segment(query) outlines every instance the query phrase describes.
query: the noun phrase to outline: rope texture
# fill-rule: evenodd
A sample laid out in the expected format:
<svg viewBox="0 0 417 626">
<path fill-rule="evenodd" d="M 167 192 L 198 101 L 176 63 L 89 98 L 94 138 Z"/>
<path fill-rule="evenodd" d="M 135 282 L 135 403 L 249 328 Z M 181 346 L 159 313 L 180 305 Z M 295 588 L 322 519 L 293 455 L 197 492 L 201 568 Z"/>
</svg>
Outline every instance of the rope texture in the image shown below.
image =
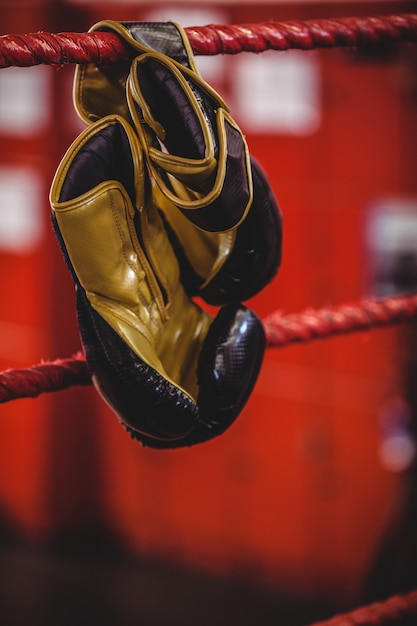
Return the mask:
<svg viewBox="0 0 417 626">
<path fill-rule="evenodd" d="M 378 17 L 356 17 L 332 19 L 279 22 L 268 22 L 230 26 L 226 25 L 212 25 L 200 27 L 190 27 L 185 29 L 191 45 L 196 55 L 235 54 L 241 52 L 262 52 L 270 49 L 277 50 L 300 49 L 307 50 L 316 48 L 349 47 L 398 41 L 417 41 L 417 15 L 408 14 Z"/>
<path fill-rule="evenodd" d="M 231 25 L 210 25 L 184 28 L 195 55 L 235 54 L 242 52 L 262 52 L 270 49 L 275 50 L 328 48 L 337 47 L 354 47 L 366 45 L 384 44 L 392 42 L 417 42 L 417 14 L 399 14 L 376 17 L 357 17 L 330 19 L 278 22 L 271 21 L 253 24 Z M 0 67 L 19 66 L 31 66 L 41 64 L 58 65 L 93 62 L 97 64 L 110 63 L 130 57 L 131 53 L 124 42 L 116 34 L 103 32 L 85 33 L 57 33 L 38 32 L 24 35 L 7 34 L 0 37 Z"/>
<path fill-rule="evenodd" d="M 402 626 L 414 626 L 417 622 L 417 589 L 408 593 L 395 595 L 384 601 L 380 602 L 376 602 L 348 613 L 331 618 L 328 620 L 317 622 L 311 626 L 391 626 L 395 625 Z"/>
<path fill-rule="evenodd" d="M 11 369 L 0 373 L 0 403 L 3 403 L 20 398 L 34 398 L 45 392 L 54 392 L 62 390 L 75 385 L 91 385 L 91 379 L 89 375 L 84 357 L 82 353 L 78 353 L 71 358 L 60 359 L 50 362 L 43 362 L 38 365 L 24 369 Z"/>
<path fill-rule="evenodd" d="M 264 321 L 268 347 L 282 347 L 291 343 L 304 342 L 357 331 L 362 331 L 389 325 L 408 320 L 417 315 L 417 293 L 408 296 L 375 300 L 365 300 L 358 303 L 346 304 L 333 307 L 326 307 L 318 310 L 308 309 L 303 313 L 284 315 L 277 311 L 268 316 Z"/>
<path fill-rule="evenodd" d="M 310 309 L 303 313 L 286 315 L 276 311 L 264 320 L 268 348 L 281 347 L 294 343 L 306 342 L 316 339 L 322 339 L 337 335 L 387 326 L 410 320 L 417 316 L 417 294 L 414 295 L 376 300 L 367 300 L 362 302 L 315 310 Z M 58 391 L 77 385 L 90 385 L 91 381 L 83 354 L 78 352 L 74 357 L 47 362 L 25 369 L 0 371 L 0 404 L 20 398 L 36 397 L 42 393 Z"/>
</svg>

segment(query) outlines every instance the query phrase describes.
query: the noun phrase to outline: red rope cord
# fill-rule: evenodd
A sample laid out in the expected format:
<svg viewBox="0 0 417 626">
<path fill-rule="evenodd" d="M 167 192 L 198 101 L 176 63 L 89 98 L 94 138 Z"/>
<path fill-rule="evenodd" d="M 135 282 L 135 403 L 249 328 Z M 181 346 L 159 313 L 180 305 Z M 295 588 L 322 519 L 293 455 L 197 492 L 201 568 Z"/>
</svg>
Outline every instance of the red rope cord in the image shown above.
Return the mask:
<svg viewBox="0 0 417 626">
<path fill-rule="evenodd" d="M 327 48 L 336 47 L 353 47 L 369 44 L 404 41 L 417 42 L 417 14 L 399 14 L 376 17 L 355 17 L 330 19 L 278 22 L 271 21 L 254 24 L 228 25 L 210 25 L 185 28 L 191 47 L 196 55 L 234 54 L 245 51 L 250 52 L 262 52 L 270 49 L 277 50 Z M 0 37 L 0 68 L 12 66 L 31 66 L 41 64 L 61 65 L 71 63 L 82 63 L 93 62 L 97 64 L 110 63 L 123 59 L 129 59 L 130 53 L 126 45 L 116 34 L 103 32 L 87 33 L 58 33 L 39 32 L 23 35 L 6 34 Z"/>
<path fill-rule="evenodd" d="M 318 310 L 308 309 L 303 313 L 284 315 L 279 311 L 274 312 L 263 321 L 266 333 L 268 347 L 282 347 L 291 343 L 306 342 L 316 339 L 322 339 L 341 334 L 346 334 L 351 332 L 368 330 L 393 324 L 408 320 L 417 315 L 417 294 L 408 296 L 375 300 L 365 300 L 358 303 L 347 304 L 331 307 L 326 307 Z"/>
<path fill-rule="evenodd" d="M 226 25 L 212 25 L 200 27 L 190 27 L 185 29 L 195 54 L 213 55 L 218 54 L 235 54 L 243 51 L 252 52 L 262 52 L 269 49 L 279 50 L 342 47 L 349 47 L 394 41 L 417 41 L 417 15 L 406 14 L 376 17 L 361 17 L 281 22 L 268 22 L 232 26 Z"/>
<path fill-rule="evenodd" d="M 375 300 L 367 300 L 362 302 L 308 311 L 298 314 L 283 315 L 279 312 L 274 313 L 264 320 L 268 348 L 281 347 L 297 342 L 306 342 L 316 339 L 323 339 L 338 335 L 392 325 L 417 317 L 417 294 L 408 296 Z M 90 385 L 91 381 L 83 355 L 79 352 L 75 357 L 47 362 L 25 369 L 11 369 L 0 373 L 0 404 L 20 398 L 37 397 L 40 393 L 58 391 L 77 385 Z"/>
<path fill-rule="evenodd" d="M 24 369 L 12 369 L 4 371 L 0 373 L 0 403 L 3 403 L 20 398 L 34 398 L 43 393 L 59 391 L 75 385 L 91 385 L 91 379 L 89 375 L 84 357 L 81 352 L 70 358 L 60 359 L 50 362 L 43 362 L 38 365 Z"/>
<path fill-rule="evenodd" d="M 317 622 L 311 626 L 392 626 L 396 624 L 405 626 L 417 623 L 417 589 L 408 593 L 395 595 L 384 601 L 380 602 L 376 602 L 348 613 L 334 617 L 324 621 Z"/>
</svg>

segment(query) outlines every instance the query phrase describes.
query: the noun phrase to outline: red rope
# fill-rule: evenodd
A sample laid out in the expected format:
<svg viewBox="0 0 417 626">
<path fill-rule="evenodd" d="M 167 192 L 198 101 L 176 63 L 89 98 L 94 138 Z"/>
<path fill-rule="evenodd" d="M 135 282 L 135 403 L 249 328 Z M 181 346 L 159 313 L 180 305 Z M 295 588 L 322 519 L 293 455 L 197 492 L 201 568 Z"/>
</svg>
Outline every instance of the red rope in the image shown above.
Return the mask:
<svg viewBox="0 0 417 626">
<path fill-rule="evenodd" d="M 281 347 L 297 342 L 307 342 L 314 339 L 322 339 L 337 335 L 387 326 L 412 319 L 417 316 L 417 295 L 377 300 L 367 300 L 362 302 L 317 310 L 311 310 L 298 314 L 283 315 L 279 312 L 274 313 L 264 320 L 268 348 Z M 75 357 L 47 362 L 26 369 L 14 370 L 10 369 L 0 373 L 0 404 L 19 398 L 35 397 L 45 392 L 58 391 L 76 385 L 89 385 L 91 381 L 83 355 L 79 352 Z"/>
<path fill-rule="evenodd" d="M 244 51 L 251 52 L 261 52 L 271 49 L 277 50 L 327 48 L 336 47 L 354 47 L 369 44 L 405 41 L 417 42 L 417 14 L 400 14 L 377 17 L 358 17 L 280 22 L 273 21 L 254 24 L 228 25 L 210 25 L 184 28 L 195 55 L 235 54 Z M 12 66 L 31 66 L 41 64 L 61 65 L 71 63 L 80 63 L 93 62 L 97 64 L 110 63 L 124 59 L 128 59 L 131 53 L 124 42 L 114 33 L 97 32 L 93 33 L 63 33 L 55 34 L 44 32 L 22 35 L 4 35 L 0 37 L 0 68 Z"/>
<path fill-rule="evenodd" d="M 308 309 L 304 313 L 284 315 L 278 311 L 270 315 L 264 321 L 268 347 L 282 347 L 291 343 L 304 342 L 357 331 L 369 330 L 373 328 L 385 326 L 408 320 L 417 315 L 417 294 L 408 296 L 375 300 L 366 300 L 356 303 L 324 308 L 317 310 Z"/>
<path fill-rule="evenodd" d="M 32 367 L 24 369 L 11 369 L 0 373 L 0 403 L 3 403 L 20 398 L 33 398 L 43 393 L 59 391 L 75 385 L 91 385 L 91 379 L 89 375 L 84 357 L 81 353 L 78 353 L 71 358 L 60 359 L 50 362 L 44 362 Z"/>
<path fill-rule="evenodd" d="M 0 37 L 0 68 L 12 66 L 32 66 L 40 64 L 59 65 L 70 63 L 81 63 L 92 62 L 97 64 L 110 63 L 120 60 L 129 58 L 129 52 L 123 41 L 116 35 L 112 33 L 60 33 L 56 34 L 43 32 L 20 35 L 4 35 Z"/>
<path fill-rule="evenodd" d="M 417 623 L 417 589 L 408 593 L 396 595 L 382 602 L 376 602 L 348 613 L 334 617 L 324 621 L 316 622 L 313 626 L 391 626 L 395 625 L 410 626 Z"/>
<path fill-rule="evenodd" d="M 246 24 L 234 26 L 222 25 L 212 25 L 200 27 L 190 27 L 185 29 L 195 54 L 213 55 L 218 54 L 235 54 L 243 51 L 252 52 L 262 52 L 269 49 L 279 50 L 342 47 L 349 47 L 394 41 L 417 41 L 417 15 L 393 15 L 377 17 L 361 17 L 281 22 L 266 22 L 255 24 Z"/>
</svg>

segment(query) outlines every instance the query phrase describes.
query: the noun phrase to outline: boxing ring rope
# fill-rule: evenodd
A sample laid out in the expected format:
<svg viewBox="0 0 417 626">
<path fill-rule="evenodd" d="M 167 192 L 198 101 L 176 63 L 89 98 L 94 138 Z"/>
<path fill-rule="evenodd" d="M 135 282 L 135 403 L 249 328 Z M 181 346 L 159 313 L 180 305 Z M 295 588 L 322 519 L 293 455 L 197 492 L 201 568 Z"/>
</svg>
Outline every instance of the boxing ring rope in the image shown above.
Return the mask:
<svg viewBox="0 0 417 626">
<path fill-rule="evenodd" d="M 242 52 L 262 52 L 267 50 L 310 49 L 320 48 L 347 47 L 417 41 L 417 14 L 401 14 L 377 17 L 359 17 L 281 22 L 264 22 L 256 24 L 228 25 L 212 25 L 184 28 L 195 55 L 235 54 Z M 70 63 L 82 63 L 93 62 L 98 64 L 109 63 L 130 58 L 131 53 L 124 42 L 114 33 L 99 32 L 89 33 L 62 33 L 56 34 L 39 32 L 25 35 L 4 35 L 0 37 L 0 68 L 12 66 L 31 66 L 39 64 L 62 65 Z"/>
<path fill-rule="evenodd" d="M 374 46 L 417 41 L 417 14 L 401 14 L 373 17 L 359 17 L 233 25 L 212 25 L 184 28 L 195 55 L 236 54 L 242 52 L 263 52 L 270 49 L 276 50 Z M 362 331 L 367 331 L 409 321 L 417 317 L 417 293 L 406 296 L 363 301 L 290 314 L 276 311 L 263 320 L 268 348 L 279 348 L 295 343 L 302 343 Z M 114 33 L 97 32 L 91 33 L 51 33 L 40 32 L 24 35 L 0 35 L 0 68 L 15 66 L 25 67 L 41 64 L 58 65 L 93 62 L 99 64 L 128 60 L 131 54 L 125 43 Z M 34 398 L 45 392 L 56 392 L 73 386 L 90 385 L 91 380 L 83 353 L 79 352 L 72 357 L 42 362 L 32 367 L 0 372 L 0 403 L 21 398 Z M 393 624 L 417 623 L 417 590 L 395 596 L 317 623 L 312 626 L 385 626 Z"/>
<path fill-rule="evenodd" d="M 310 626 L 387 626 L 395 624 L 405 626 L 411 626 L 417 622 L 417 590 L 402 594 L 397 594 L 384 601 L 374 603 L 354 610 L 349 613 L 338 615 L 327 620 L 317 622 Z"/>
<path fill-rule="evenodd" d="M 359 331 L 368 331 L 380 327 L 385 327 L 407 321 L 417 317 L 417 293 L 407 296 L 370 300 L 319 309 L 308 309 L 304 312 L 284 315 L 279 311 L 275 311 L 263 320 L 268 348 L 281 348 L 294 343 L 304 343 L 318 339 L 323 339 Z M 83 355 L 80 353 L 71 358 L 46 361 L 35 366 L 19 370 L 13 369 L 0 372 L 0 404 L 21 398 L 36 397 L 45 392 L 59 391 L 71 386 L 92 384 Z"/>
</svg>

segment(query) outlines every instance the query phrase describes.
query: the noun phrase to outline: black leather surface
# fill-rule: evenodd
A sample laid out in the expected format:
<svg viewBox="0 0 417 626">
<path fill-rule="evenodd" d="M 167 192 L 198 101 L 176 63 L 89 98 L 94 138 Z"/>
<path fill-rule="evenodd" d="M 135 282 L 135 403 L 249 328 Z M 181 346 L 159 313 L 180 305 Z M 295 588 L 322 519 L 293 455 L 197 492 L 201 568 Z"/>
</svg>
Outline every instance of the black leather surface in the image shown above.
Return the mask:
<svg viewBox="0 0 417 626">
<path fill-rule="evenodd" d="M 175 24 L 171 22 L 120 22 L 127 28 L 134 39 L 144 45 L 176 60 L 183 65 L 190 67 L 187 53 L 183 43 L 182 38 Z"/>
<path fill-rule="evenodd" d="M 221 191 L 218 197 L 204 207 L 190 211 L 182 210 L 183 214 L 187 216 L 195 225 L 209 232 L 222 232 L 233 228 L 241 219 L 250 199 L 250 185 L 248 177 L 245 148 L 239 131 L 238 131 L 225 120 L 225 130 L 227 146 L 226 171 Z"/>
<path fill-rule="evenodd" d="M 235 243 L 231 254 L 219 272 L 209 284 L 198 293 L 208 303 L 217 305 L 233 301 L 244 301 L 254 296 L 273 280 L 277 273 L 281 263 L 282 253 L 282 214 L 263 169 L 252 156 L 251 160 L 253 187 L 253 202 L 246 218 L 237 229 Z"/>
<path fill-rule="evenodd" d="M 130 155 L 129 141 L 119 125 L 111 125 L 92 137 L 77 154 L 77 158 L 72 161 L 61 189 L 60 202 L 70 200 L 87 192 L 106 180 L 118 180 L 125 188 L 134 204 L 135 200 L 133 182 L 133 164 Z"/>
<path fill-rule="evenodd" d="M 202 159 L 205 155 L 205 143 L 200 124 L 183 91 L 178 84 L 174 76 L 165 66 L 153 59 L 149 59 L 145 62 L 138 64 L 137 68 L 139 81 L 142 92 L 154 118 L 162 125 L 165 131 L 164 143 L 168 151 L 173 154 L 194 159 Z"/>
</svg>

